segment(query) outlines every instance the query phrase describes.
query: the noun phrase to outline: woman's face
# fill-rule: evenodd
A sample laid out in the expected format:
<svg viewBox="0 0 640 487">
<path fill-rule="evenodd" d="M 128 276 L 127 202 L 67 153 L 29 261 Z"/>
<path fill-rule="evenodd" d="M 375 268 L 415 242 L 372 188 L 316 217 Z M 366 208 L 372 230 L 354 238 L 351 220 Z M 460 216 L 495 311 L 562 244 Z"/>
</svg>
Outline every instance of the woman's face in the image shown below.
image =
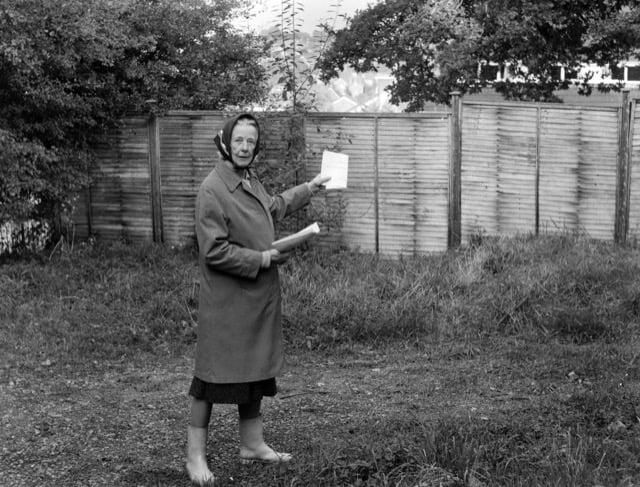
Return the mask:
<svg viewBox="0 0 640 487">
<path fill-rule="evenodd" d="M 258 138 L 258 132 L 256 127 L 249 122 L 241 120 L 233 128 L 231 136 L 231 155 L 234 163 L 240 167 L 246 167 L 252 162 Z"/>
</svg>

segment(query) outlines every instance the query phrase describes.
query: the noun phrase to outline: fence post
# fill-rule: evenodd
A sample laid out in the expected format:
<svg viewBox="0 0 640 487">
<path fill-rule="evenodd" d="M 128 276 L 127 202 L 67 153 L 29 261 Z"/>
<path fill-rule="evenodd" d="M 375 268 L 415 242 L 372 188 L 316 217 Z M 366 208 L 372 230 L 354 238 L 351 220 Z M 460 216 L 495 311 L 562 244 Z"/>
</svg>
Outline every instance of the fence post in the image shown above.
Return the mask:
<svg viewBox="0 0 640 487">
<path fill-rule="evenodd" d="M 380 216 L 379 199 L 379 119 L 377 115 L 374 118 L 375 127 L 374 132 L 374 206 L 375 228 L 375 250 L 376 254 L 380 252 L 379 225 Z"/>
<path fill-rule="evenodd" d="M 630 137 L 630 110 L 629 95 L 630 89 L 623 89 L 622 98 L 621 120 L 620 127 L 618 157 L 617 177 L 616 200 L 616 209 L 614 231 L 614 241 L 619 244 L 624 244 L 628 233 L 629 219 L 630 179 L 629 155 Z"/>
<path fill-rule="evenodd" d="M 164 242 L 163 229 L 162 202 L 161 193 L 160 151 L 160 134 L 158 117 L 153 113 L 149 119 L 148 125 L 150 182 L 151 192 L 151 211 L 153 235 L 153 242 L 160 243 Z"/>
<path fill-rule="evenodd" d="M 537 103 L 536 128 L 535 164 L 535 184 L 534 182 L 535 190 L 535 235 L 538 236 L 540 227 L 540 158 L 541 136 L 542 119 L 541 114 L 541 107 L 540 103 Z"/>
<path fill-rule="evenodd" d="M 85 194 L 86 207 L 87 227 L 87 238 L 92 237 L 93 233 L 93 210 L 92 206 L 93 206 L 91 186 L 90 184 L 86 189 Z"/>
<path fill-rule="evenodd" d="M 461 93 L 456 91 L 451 93 L 451 101 L 452 113 L 450 125 L 450 153 L 449 178 L 448 241 L 448 248 L 453 248 L 458 247 L 461 243 L 461 141 Z"/>
</svg>

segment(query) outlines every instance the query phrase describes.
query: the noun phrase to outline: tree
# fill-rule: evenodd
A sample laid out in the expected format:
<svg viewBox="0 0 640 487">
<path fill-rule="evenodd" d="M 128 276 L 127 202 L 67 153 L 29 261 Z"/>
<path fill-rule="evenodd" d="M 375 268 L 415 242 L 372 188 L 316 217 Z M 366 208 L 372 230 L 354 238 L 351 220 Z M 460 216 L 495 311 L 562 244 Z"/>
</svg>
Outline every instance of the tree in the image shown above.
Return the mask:
<svg viewBox="0 0 640 487">
<path fill-rule="evenodd" d="M 91 161 L 91 146 L 127 112 L 147 113 L 173 109 L 217 109 L 244 104 L 259 98 L 265 90 L 265 71 L 259 63 L 265 52 L 265 43 L 258 37 L 237 32 L 231 22 L 243 4 L 238 0 L 184 0 L 177 2 L 170 0 L 17 0 L 0 5 L 0 201 L 0 222 L 29 219 L 56 219 L 71 203 L 73 194 L 88 184 L 87 168 Z"/>
<path fill-rule="evenodd" d="M 504 82 L 496 84 L 496 89 L 508 98 L 526 100 L 557 101 L 553 90 L 568 88 L 569 83 L 560 79 L 555 75 L 558 66 L 563 66 L 569 71 L 578 72 L 582 66 L 591 64 L 610 66 L 624 60 L 640 47 L 640 40 L 637 2 L 625 0 L 608 0 L 595 2 L 588 0 L 521 1 L 490 0 L 481 2 L 467 1 L 467 9 L 483 27 L 482 43 L 480 54 L 483 59 L 511 66 L 518 82 Z M 586 70 L 580 82 L 580 91 L 584 94 L 591 94 L 589 82 L 593 73 Z M 617 88 L 603 85 L 601 89 Z"/>
<path fill-rule="evenodd" d="M 318 61 L 328 44 L 330 35 L 327 30 L 317 30 L 311 35 L 301 31 L 303 22 L 304 6 L 301 2 L 294 0 L 276 0 L 272 10 L 275 15 L 276 20 L 271 29 L 267 30 L 264 34 L 270 41 L 270 48 L 269 70 L 272 76 L 272 82 L 281 89 L 279 94 L 281 99 L 271 103 L 278 109 L 290 110 L 296 112 L 303 112 L 314 107 L 315 95 L 312 89 L 318 78 Z M 334 25 L 338 18 L 342 0 L 335 0 L 328 8 L 327 14 Z"/>
<path fill-rule="evenodd" d="M 326 81 L 336 76 L 346 64 L 361 72 L 372 70 L 381 65 L 390 69 L 396 81 L 388 88 L 393 103 L 407 102 L 409 111 L 421 110 L 426 102 L 447 103 L 450 91 L 475 92 L 488 84 L 477 68 L 481 62 L 493 62 L 510 67 L 517 82 L 509 81 L 494 84 L 496 90 L 508 98 L 522 100 L 557 101 L 554 90 L 568 88 L 568 83 L 558 78 L 556 74 L 559 65 L 574 71 L 585 64 L 614 65 L 640 48 L 640 23 L 638 1 L 608 0 L 596 2 L 584 0 L 384 0 L 356 14 L 346 28 L 333 32 L 336 40 L 321 60 L 322 79 Z M 588 72 L 582 81 L 582 91 L 587 95 L 590 76 Z"/>
</svg>

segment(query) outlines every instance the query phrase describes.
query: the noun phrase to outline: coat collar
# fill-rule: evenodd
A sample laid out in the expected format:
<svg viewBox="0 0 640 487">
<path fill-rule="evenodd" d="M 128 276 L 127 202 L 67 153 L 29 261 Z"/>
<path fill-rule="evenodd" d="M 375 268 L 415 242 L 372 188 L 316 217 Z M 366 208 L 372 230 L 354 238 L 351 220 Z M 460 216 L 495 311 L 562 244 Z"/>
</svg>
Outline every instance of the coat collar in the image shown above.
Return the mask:
<svg viewBox="0 0 640 487">
<path fill-rule="evenodd" d="M 243 182 L 243 177 L 238 172 L 234 170 L 230 163 L 224 160 L 219 162 L 216 166 L 216 170 L 227 187 L 230 192 L 234 192 Z M 248 168 L 250 178 L 254 168 Z"/>
</svg>

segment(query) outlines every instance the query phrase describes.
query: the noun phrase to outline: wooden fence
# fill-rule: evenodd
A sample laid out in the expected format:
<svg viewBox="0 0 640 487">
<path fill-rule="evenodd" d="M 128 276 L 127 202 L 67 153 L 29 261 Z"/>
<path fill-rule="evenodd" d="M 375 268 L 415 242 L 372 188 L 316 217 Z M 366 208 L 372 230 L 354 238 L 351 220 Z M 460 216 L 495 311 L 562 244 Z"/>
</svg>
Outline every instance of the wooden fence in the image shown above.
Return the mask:
<svg viewBox="0 0 640 487">
<path fill-rule="evenodd" d="M 568 107 L 552 105 L 490 105 L 469 103 L 464 105 L 462 173 L 462 203 L 463 237 L 479 231 L 495 235 L 578 230 L 598 239 L 609 239 L 614 237 L 619 139 L 621 113 L 619 108 L 602 108 Z"/>
<path fill-rule="evenodd" d="M 640 108 L 637 104 L 637 99 L 630 104 L 630 120 L 626 153 L 623 155 L 628 157 L 627 164 L 627 173 L 625 174 L 626 188 L 620 192 L 622 198 L 627 198 L 626 211 L 628 214 L 627 221 L 628 223 L 626 228 L 622 227 L 619 241 L 626 237 L 635 240 L 640 240 Z M 625 229 L 628 232 L 624 234 Z"/>
<path fill-rule="evenodd" d="M 264 149 L 259 163 L 273 171 L 290 172 L 292 184 L 319 171 L 323 149 L 349 154 L 349 189 L 330 192 L 315 198 L 308 218 L 319 217 L 324 230 L 319 243 L 393 255 L 441 251 L 467 241 L 475 234 L 497 235 L 523 233 L 579 231 L 599 239 L 622 241 L 640 236 L 640 168 L 633 169 L 640 159 L 639 109 L 626 92 L 619 107 L 590 107 L 527 103 L 487 103 L 464 101 L 455 93 L 452 97 L 452 108 L 449 112 L 393 114 L 354 114 L 314 113 L 306 115 L 302 127 L 306 149 L 302 168 L 282 166 L 288 147 L 289 119 L 281 114 L 262 114 Z M 98 171 L 92 188 L 78 199 L 75 217 L 77 235 L 183 244 L 194 240 L 193 215 L 197 187 L 219 159 L 212 138 L 230 114 L 218 112 L 173 112 L 158 118 L 131 118 L 98 149 Z M 321 221 L 333 207 L 340 216 Z"/>
</svg>

